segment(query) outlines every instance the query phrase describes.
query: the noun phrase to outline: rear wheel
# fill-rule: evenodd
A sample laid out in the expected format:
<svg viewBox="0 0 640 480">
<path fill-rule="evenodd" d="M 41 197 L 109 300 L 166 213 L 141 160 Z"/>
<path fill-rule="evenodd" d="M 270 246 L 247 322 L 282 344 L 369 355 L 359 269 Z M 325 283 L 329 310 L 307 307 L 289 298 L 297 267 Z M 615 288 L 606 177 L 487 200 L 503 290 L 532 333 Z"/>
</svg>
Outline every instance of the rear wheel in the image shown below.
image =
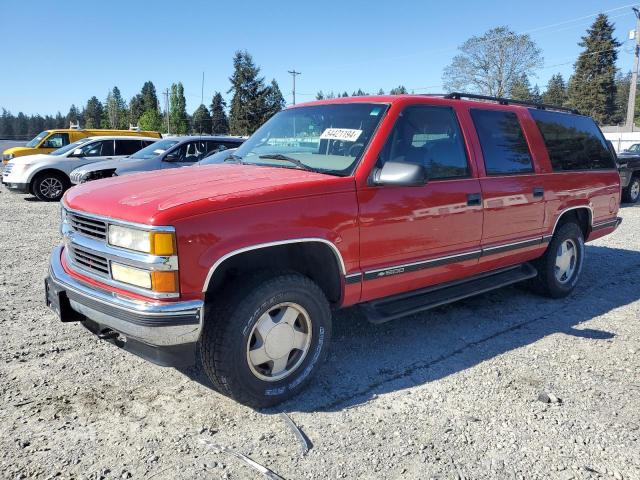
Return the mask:
<svg viewBox="0 0 640 480">
<path fill-rule="evenodd" d="M 33 181 L 31 189 L 34 195 L 39 199 L 43 201 L 59 201 L 62 197 L 64 193 L 69 186 L 69 180 L 63 174 L 54 172 L 43 172 L 45 173 L 38 174 Z"/>
<path fill-rule="evenodd" d="M 246 405 L 253 407 L 266 407 L 282 402 L 299 392 L 310 378 L 326 355 L 331 333 L 331 312 L 325 296 L 320 288 L 308 278 L 298 274 L 259 275 L 237 282 L 227 291 L 231 295 L 221 294 L 224 302 L 211 308 L 207 316 L 199 345 L 200 361 L 203 369 L 218 391 Z"/>
<path fill-rule="evenodd" d="M 578 282 L 582 269 L 584 257 L 584 242 L 582 230 L 577 224 L 570 222 L 558 227 L 545 253 L 535 264 L 539 274 L 533 280 L 534 289 L 553 298 L 561 298 L 570 294 Z"/>
<path fill-rule="evenodd" d="M 623 191 L 623 201 L 627 203 L 636 203 L 640 197 L 640 176 L 634 176 L 631 180 L 629 184 Z"/>
</svg>

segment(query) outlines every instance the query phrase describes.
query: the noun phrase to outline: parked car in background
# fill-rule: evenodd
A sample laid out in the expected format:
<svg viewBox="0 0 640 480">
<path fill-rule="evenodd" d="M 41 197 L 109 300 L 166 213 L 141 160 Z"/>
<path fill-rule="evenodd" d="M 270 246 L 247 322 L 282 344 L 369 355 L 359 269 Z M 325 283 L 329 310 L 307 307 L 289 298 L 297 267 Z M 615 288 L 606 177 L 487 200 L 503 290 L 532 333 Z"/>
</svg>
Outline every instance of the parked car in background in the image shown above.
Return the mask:
<svg viewBox="0 0 640 480">
<path fill-rule="evenodd" d="M 162 139 L 125 159 L 102 162 L 84 166 L 71 172 L 71 182 L 77 184 L 98 179 L 135 173 L 164 169 L 171 169 L 193 165 L 209 154 L 231 148 L 236 148 L 244 142 L 244 138 L 231 136 L 187 136 Z"/>
<path fill-rule="evenodd" d="M 128 130 L 92 129 L 69 128 L 71 129 L 64 129 L 46 130 L 40 133 L 30 141 L 23 147 L 14 147 L 4 150 L 2 156 L 2 160 L 4 164 L 16 157 L 37 154 L 48 153 L 77 141 L 83 138 L 97 136 L 136 136 L 150 138 L 162 138 L 161 133 L 152 131 Z"/>
<path fill-rule="evenodd" d="M 640 144 L 634 144 L 630 147 L 616 155 L 621 180 L 622 196 L 622 201 L 628 203 L 636 203 L 640 198 Z"/>
<path fill-rule="evenodd" d="M 15 158 L 9 161 L 2 173 L 2 184 L 12 192 L 21 193 L 31 193 L 39 199 L 45 201 L 58 201 L 71 185 L 69 174 L 77 167 L 94 162 L 128 156 L 147 146 L 156 142 L 157 138 L 134 136 L 99 136 L 95 137 L 86 137 L 56 150 L 48 154 L 38 154 Z"/>
<path fill-rule="evenodd" d="M 595 120 L 564 109 L 491 97 L 451 94 L 446 96 L 398 95 L 341 98 L 296 105 L 274 115 L 232 154 L 234 161 L 212 167 L 178 169 L 172 176 L 158 172 L 84 184 L 69 190 L 62 201 L 63 243 L 52 252 L 45 301 L 65 322 L 76 321 L 91 332 L 125 350 L 167 367 L 199 364 L 218 391 L 254 408 L 276 404 L 299 392 L 318 369 L 330 345 L 333 311 L 358 303 L 371 323 L 382 323 L 517 282 L 528 281 L 534 290 L 552 298 L 568 297 L 579 282 L 585 258 L 585 243 L 613 232 L 619 224 L 620 179 L 615 161 Z"/>
<path fill-rule="evenodd" d="M 219 164 L 223 163 L 225 160 L 233 158 L 233 155 L 237 148 L 228 149 L 212 152 L 206 156 L 200 161 L 193 166 L 201 166 Z"/>
</svg>

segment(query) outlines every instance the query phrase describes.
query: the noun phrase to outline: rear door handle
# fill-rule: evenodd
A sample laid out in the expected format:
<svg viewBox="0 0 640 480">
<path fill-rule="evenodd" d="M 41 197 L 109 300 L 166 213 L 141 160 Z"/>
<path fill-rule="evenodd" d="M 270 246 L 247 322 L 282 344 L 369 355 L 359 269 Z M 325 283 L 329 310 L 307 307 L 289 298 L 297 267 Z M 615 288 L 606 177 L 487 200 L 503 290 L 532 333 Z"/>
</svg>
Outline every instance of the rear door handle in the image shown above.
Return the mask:
<svg viewBox="0 0 640 480">
<path fill-rule="evenodd" d="M 472 194 L 467 194 L 467 205 L 470 206 L 480 206 L 482 198 L 480 193 L 470 193 Z"/>
<path fill-rule="evenodd" d="M 544 196 L 544 189 L 541 187 L 535 187 L 533 190 L 533 197 L 535 198 L 539 198 Z"/>
</svg>

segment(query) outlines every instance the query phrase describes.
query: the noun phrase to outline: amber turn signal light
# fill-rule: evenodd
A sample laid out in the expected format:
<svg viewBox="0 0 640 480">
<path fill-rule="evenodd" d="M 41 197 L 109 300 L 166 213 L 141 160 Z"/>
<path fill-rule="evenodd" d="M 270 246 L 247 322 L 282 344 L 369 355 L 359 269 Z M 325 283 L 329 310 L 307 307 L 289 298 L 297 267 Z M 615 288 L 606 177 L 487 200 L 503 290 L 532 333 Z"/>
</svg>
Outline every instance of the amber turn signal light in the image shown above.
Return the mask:
<svg viewBox="0 0 640 480">
<path fill-rule="evenodd" d="M 151 254 L 158 256 L 168 256 L 176 254 L 175 237 L 173 233 L 169 232 L 151 232 Z"/>
<path fill-rule="evenodd" d="M 154 292 L 165 293 L 174 293 L 178 292 L 178 276 L 176 271 L 153 271 L 151 275 L 152 285 L 152 289 Z"/>
</svg>

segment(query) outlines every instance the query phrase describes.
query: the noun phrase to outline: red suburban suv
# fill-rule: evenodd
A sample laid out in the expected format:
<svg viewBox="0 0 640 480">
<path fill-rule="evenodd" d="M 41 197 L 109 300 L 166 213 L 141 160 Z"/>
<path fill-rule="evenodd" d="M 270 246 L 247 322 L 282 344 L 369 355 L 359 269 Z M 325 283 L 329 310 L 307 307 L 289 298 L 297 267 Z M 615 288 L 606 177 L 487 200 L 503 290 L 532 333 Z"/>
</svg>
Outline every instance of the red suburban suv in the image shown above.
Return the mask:
<svg viewBox="0 0 640 480">
<path fill-rule="evenodd" d="M 69 189 L 62 202 L 63 244 L 54 250 L 46 283 L 47 303 L 66 321 L 78 321 L 96 335 L 155 363 L 168 366 L 200 364 L 218 390 L 251 407 L 273 405 L 300 391 L 328 351 L 333 309 L 359 304 L 372 322 L 379 323 L 526 279 L 535 289 L 554 298 L 568 295 L 580 278 L 586 242 L 613 232 L 619 223 L 620 182 L 616 162 L 593 119 L 561 108 L 462 94 L 440 96 L 380 96 L 345 98 L 299 105 L 276 114 L 221 164 L 180 169 L 171 175 L 153 172 L 95 181 Z"/>
</svg>

